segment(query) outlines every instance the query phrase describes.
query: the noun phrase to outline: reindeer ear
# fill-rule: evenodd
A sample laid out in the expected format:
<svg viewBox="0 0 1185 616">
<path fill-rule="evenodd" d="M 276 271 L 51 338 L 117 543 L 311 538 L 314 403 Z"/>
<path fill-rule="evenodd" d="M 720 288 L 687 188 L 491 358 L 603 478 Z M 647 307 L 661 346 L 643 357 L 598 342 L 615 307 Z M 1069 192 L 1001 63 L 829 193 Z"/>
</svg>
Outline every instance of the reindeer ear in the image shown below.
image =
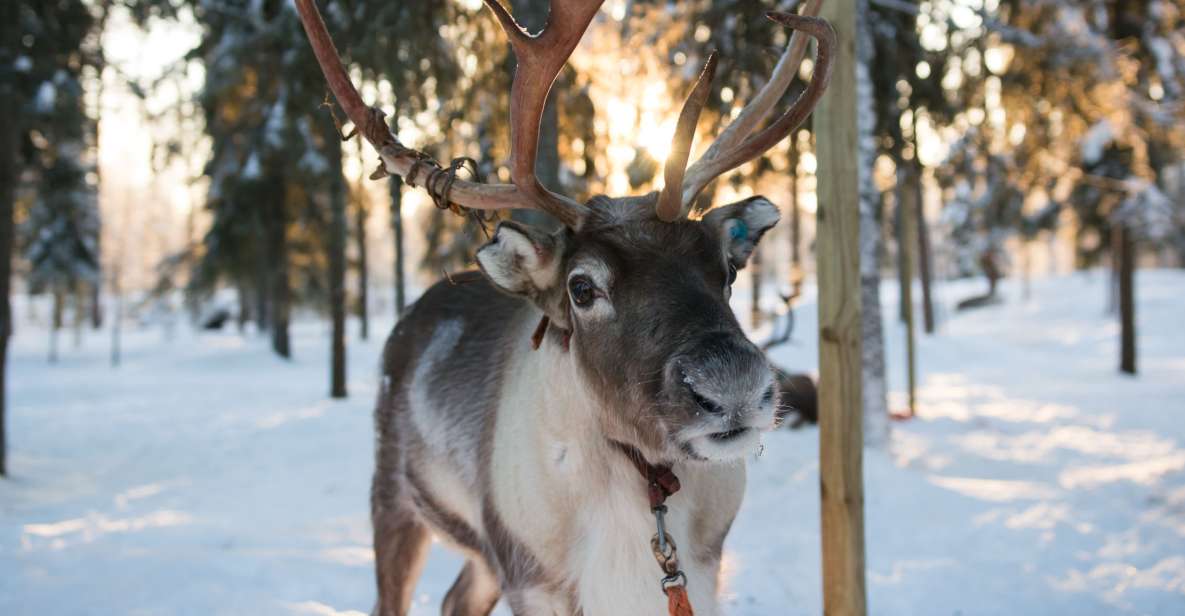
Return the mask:
<svg viewBox="0 0 1185 616">
<path fill-rule="evenodd" d="M 777 223 L 781 216 L 777 207 L 764 197 L 756 196 L 745 200 L 716 208 L 704 216 L 703 222 L 717 229 L 721 236 L 729 262 L 738 270 L 743 268 L 763 235 Z"/>
<path fill-rule="evenodd" d="M 547 291 L 555 287 L 559 279 L 562 258 L 561 237 L 547 233 L 531 227 L 510 221 L 500 223 L 490 242 L 477 251 L 476 256 L 479 266 L 488 279 L 497 287 L 510 294 L 529 298 L 538 302 Z"/>
</svg>

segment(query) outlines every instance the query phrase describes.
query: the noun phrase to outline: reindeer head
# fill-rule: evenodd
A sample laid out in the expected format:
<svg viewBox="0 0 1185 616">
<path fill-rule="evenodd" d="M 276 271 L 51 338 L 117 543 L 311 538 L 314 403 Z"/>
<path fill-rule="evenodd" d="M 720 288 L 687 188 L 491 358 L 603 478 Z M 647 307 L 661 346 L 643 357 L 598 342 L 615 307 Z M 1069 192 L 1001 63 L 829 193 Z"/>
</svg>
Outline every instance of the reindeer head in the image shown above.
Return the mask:
<svg viewBox="0 0 1185 616">
<path fill-rule="evenodd" d="M 381 112 L 366 107 L 350 82 L 311 0 L 297 0 L 297 7 L 316 54 L 336 98 L 365 137 L 379 150 L 385 169 L 423 187 L 439 201 L 477 209 L 542 209 L 565 225 L 554 234 L 508 221 L 501 224 L 491 242 L 477 252 L 478 263 L 489 279 L 502 290 L 531 300 L 557 327 L 571 332 L 570 347 L 586 384 L 600 399 L 606 437 L 635 446 L 652 459 L 718 460 L 739 457 L 756 447 L 759 431 L 773 425 L 776 392 L 771 371 L 761 351 L 745 337 L 728 305 L 731 284 L 764 233 L 778 221 L 777 207 L 760 197 L 717 208 L 696 221 L 687 218 L 693 199 L 715 178 L 757 157 L 791 133 L 806 119 L 827 86 L 836 39 L 828 23 L 815 17 L 821 0 L 807 1 L 806 14 L 766 13 L 771 19 L 796 31 L 770 79 L 694 165 L 686 167 L 697 121 L 709 93 L 716 60 L 712 55 L 680 114 L 661 193 L 615 199 L 596 197 L 585 205 L 542 187 L 534 173 L 540 121 L 550 87 L 602 4 L 597 0 L 553 0 L 547 27 L 537 35 L 527 34 L 497 0 L 484 0 L 502 25 L 518 60 L 511 91 L 511 185 L 489 185 L 456 180 L 423 154 L 402 146 L 382 121 Z M 819 41 L 813 77 L 797 102 L 761 130 L 757 130 L 790 85 L 806 50 L 805 34 Z"/>
<path fill-rule="evenodd" d="M 778 208 L 759 196 L 713 210 L 701 220 L 659 221 L 654 212 L 655 196 L 594 200 L 580 229 L 548 233 L 512 222 L 501 223 L 491 242 L 478 251 L 477 260 L 487 277 L 502 290 L 532 300 L 556 328 L 571 332 L 569 345 L 587 389 L 597 397 L 601 424 L 608 438 L 634 446 L 653 459 L 721 460 L 744 455 L 756 446 L 760 432 L 773 426 L 776 399 L 771 370 L 762 352 L 746 338 L 728 305 L 731 284 L 763 234 L 778 221 Z"/>
</svg>

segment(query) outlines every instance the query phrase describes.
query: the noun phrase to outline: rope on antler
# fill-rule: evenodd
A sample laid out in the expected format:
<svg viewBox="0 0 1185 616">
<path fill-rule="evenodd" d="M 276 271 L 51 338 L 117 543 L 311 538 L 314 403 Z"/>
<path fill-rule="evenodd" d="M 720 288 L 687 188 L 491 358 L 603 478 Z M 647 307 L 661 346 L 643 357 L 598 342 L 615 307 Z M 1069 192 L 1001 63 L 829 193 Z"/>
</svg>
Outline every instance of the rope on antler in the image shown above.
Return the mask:
<svg viewBox="0 0 1185 616">
<path fill-rule="evenodd" d="M 414 186 L 421 168 L 427 168 L 427 177 L 423 185 L 437 209 L 450 211 L 459 216 L 472 218 L 488 238 L 487 220 L 479 212 L 463 207 L 448 198 L 459 170 L 466 168 L 474 179 L 481 181 L 477 162 L 469 157 L 460 157 L 452 160 L 448 168 L 444 169 L 433 159 L 423 152 L 405 147 L 395 139 L 385 125 L 385 113 L 376 107 L 370 107 L 365 127 L 361 129 L 366 139 L 374 144 L 376 139 L 385 140 L 385 146 L 415 159 L 406 179 L 407 183 Z M 343 125 L 327 95 L 322 105 L 328 108 L 340 138 L 344 143 L 358 134 L 359 128 L 356 124 L 348 134 L 344 132 Z M 378 168 L 369 176 L 371 180 L 378 180 L 390 176 L 381 160 Z"/>
<path fill-rule="evenodd" d="M 488 237 L 487 220 L 478 213 L 449 200 L 449 195 L 460 170 L 465 169 L 475 181 L 482 181 L 476 160 L 470 157 L 459 157 L 452 160 L 447 168 L 442 168 L 440 164 L 423 152 L 404 147 L 387 127 L 385 120 L 386 114 L 378 107 L 369 107 L 365 116 L 364 126 L 355 125 L 347 134 L 344 129 L 344 125 L 327 93 L 321 106 L 327 107 L 340 139 L 345 143 L 360 133 L 369 141 L 394 150 L 397 154 L 412 157 L 415 161 L 405 179 L 408 184 L 415 186 L 421 169 L 427 172 L 423 185 L 437 209 L 450 211 L 459 216 L 472 218 Z M 380 161 L 379 168 L 369 176 L 373 180 L 381 179 L 389 175 L 384 164 Z"/>
<path fill-rule="evenodd" d="M 459 215 L 464 214 L 461 207 L 449 201 L 448 196 L 455 181 L 457 174 L 461 169 L 466 169 L 475 179 L 478 174 L 476 161 L 469 157 L 459 157 L 452 160 L 446 170 L 439 167 L 429 170 L 429 174 L 425 183 L 434 204 L 438 209 L 448 209 Z"/>
</svg>

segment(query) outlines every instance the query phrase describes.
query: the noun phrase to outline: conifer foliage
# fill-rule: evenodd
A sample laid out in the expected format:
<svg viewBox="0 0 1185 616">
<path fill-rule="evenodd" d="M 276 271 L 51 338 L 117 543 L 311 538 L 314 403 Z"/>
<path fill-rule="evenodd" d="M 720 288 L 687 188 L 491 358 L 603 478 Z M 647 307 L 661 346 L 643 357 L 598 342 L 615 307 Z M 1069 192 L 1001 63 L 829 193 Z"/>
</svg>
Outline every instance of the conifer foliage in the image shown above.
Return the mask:
<svg viewBox="0 0 1185 616">
<path fill-rule="evenodd" d="M 101 67 L 102 58 L 95 45 L 97 9 L 82 0 L 10 0 L 0 3 L 0 476 L 6 472 L 4 423 L 7 344 L 13 328 L 10 300 L 13 259 L 19 256 L 27 268 L 25 279 L 30 292 L 51 291 L 56 297 L 98 283 L 98 218 L 93 152 L 94 121 L 86 113 L 83 88 L 83 72 Z"/>
</svg>

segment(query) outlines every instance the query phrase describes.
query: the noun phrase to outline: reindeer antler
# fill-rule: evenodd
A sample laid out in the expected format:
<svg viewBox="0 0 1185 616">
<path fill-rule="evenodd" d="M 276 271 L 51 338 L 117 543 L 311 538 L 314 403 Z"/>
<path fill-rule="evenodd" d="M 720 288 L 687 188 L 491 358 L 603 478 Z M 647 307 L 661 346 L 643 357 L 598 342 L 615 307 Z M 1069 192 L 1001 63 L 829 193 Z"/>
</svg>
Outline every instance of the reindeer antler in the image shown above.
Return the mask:
<svg viewBox="0 0 1185 616">
<path fill-rule="evenodd" d="M 586 214 L 586 208 L 575 201 L 552 192 L 540 184 L 535 174 L 540 122 L 549 92 L 559 72 L 565 64 L 604 0 L 551 0 L 547 26 L 536 36 L 529 35 L 502 6 L 499 0 L 484 0 L 486 5 L 495 13 L 515 53 L 517 65 L 511 91 L 510 127 L 512 147 L 511 154 L 511 178 L 515 185 L 528 196 L 571 227 Z"/>
<path fill-rule="evenodd" d="M 449 181 L 439 165 L 424 153 L 404 147 L 386 125 L 382 112 L 365 104 L 349 78 L 313 0 L 295 0 L 299 15 L 330 89 L 350 119 L 364 136 L 378 150 L 386 172 L 403 176 L 414 186 L 419 172 L 427 165 L 429 173 L 421 185 L 436 199 L 475 209 L 539 209 L 549 212 L 567 226 L 577 229 L 588 211 L 584 205 L 548 190 L 539 183 L 534 171 L 538 147 L 539 125 L 548 91 L 604 0 L 553 0 L 547 27 L 535 37 L 527 34 L 497 0 L 485 0 L 505 30 L 518 61 L 511 92 L 511 174 L 513 185 L 477 183 L 459 180 Z"/>
<path fill-rule="evenodd" d="M 835 33 L 826 21 L 816 17 L 822 0 L 809 0 L 802 15 L 774 12 L 767 13 L 767 18 L 796 30 L 767 83 L 698 160 L 684 171 L 678 168 L 685 163 L 698 116 L 707 90 L 703 74 L 685 104 L 676 132 L 674 152 L 681 154 L 682 161 L 668 160 L 665 176 L 666 182 L 656 207 L 658 216 L 668 222 L 686 216 L 694 199 L 706 185 L 724 173 L 759 156 L 795 130 L 812 112 L 829 83 L 835 47 Z M 755 128 L 769 116 L 775 104 L 787 90 L 803 59 L 807 42 L 804 33 L 818 41 L 817 58 L 811 79 L 802 95 L 785 113 L 764 129 L 753 135 Z"/>
<path fill-rule="evenodd" d="M 677 121 L 674 140 L 670 153 L 664 167 L 664 186 L 656 206 L 656 211 L 659 218 L 667 222 L 675 221 L 683 214 L 681 188 L 697 124 L 711 89 L 711 82 L 714 76 L 717 62 L 717 55 L 713 52 L 687 98 Z"/>
</svg>

